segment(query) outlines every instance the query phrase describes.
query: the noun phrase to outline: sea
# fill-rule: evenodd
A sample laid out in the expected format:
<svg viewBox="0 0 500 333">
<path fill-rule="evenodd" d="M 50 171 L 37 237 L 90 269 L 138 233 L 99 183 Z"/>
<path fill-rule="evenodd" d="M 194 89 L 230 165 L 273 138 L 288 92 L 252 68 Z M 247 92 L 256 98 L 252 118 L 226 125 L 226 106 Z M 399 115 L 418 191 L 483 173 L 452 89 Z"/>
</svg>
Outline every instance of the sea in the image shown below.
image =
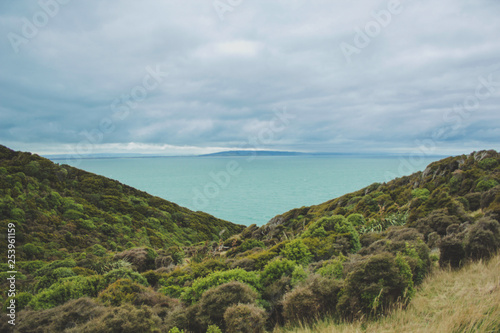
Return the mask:
<svg viewBox="0 0 500 333">
<path fill-rule="evenodd" d="M 275 216 L 286 212 L 294 208 L 319 204 L 357 190 L 376 182 L 381 183 L 425 169 L 428 164 L 442 158 L 437 156 L 423 156 L 415 157 L 395 156 L 341 155 L 307 156 L 208 156 L 174 157 L 107 158 L 82 159 L 78 161 L 63 162 L 93 173 L 107 177 L 196 211 L 202 211 L 231 222 L 246 225 L 263 225 Z"/>
</svg>

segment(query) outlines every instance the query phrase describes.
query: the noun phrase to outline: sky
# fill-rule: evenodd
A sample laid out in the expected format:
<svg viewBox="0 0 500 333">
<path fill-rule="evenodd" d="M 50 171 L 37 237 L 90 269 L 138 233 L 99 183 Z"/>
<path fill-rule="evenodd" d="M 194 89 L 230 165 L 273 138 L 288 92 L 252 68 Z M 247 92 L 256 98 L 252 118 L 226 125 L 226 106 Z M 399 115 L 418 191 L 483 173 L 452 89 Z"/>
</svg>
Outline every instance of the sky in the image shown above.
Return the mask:
<svg viewBox="0 0 500 333">
<path fill-rule="evenodd" d="M 0 3 L 0 143 L 14 149 L 44 154 L 142 153 L 168 155 L 198 154 L 237 149 L 290 150 L 308 152 L 328 152 L 458 154 L 500 147 L 500 0 L 387 1 L 225 0 L 205 1 L 155 0 L 133 1 L 57 0 L 23 1 L 6 0 Z"/>
</svg>

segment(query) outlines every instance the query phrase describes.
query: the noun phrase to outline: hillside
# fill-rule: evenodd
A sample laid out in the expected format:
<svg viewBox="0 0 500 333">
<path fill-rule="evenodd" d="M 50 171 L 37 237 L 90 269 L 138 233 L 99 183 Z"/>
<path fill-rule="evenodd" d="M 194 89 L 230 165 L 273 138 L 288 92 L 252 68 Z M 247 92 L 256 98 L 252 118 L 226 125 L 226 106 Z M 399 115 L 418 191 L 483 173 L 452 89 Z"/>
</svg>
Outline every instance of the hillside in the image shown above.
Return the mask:
<svg viewBox="0 0 500 333">
<path fill-rule="evenodd" d="M 226 238 L 242 230 L 242 226 L 230 223 L 201 212 L 194 212 L 158 197 L 153 196 L 113 180 L 66 165 L 58 165 L 47 159 L 29 153 L 15 152 L 0 145 L 0 225 L 4 235 L 9 222 L 16 223 L 16 241 L 23 246 L 17 250 L 17 259 L 39 259 L 50 260 L 66 258 L 71 253 L 80 252 L 92 246 L 114 251 L 120 251 L 130 247 L 145 246 L 156 248 L 164 248 L 194 244 L 203 241 L 219 241 L 219 234 Z M 1 238 L 0 243 L 1 248 L 6 248 L 6 238 Z"/>
<path fill-rule="evenodd" d="M 333 320 L 321 321 L 312 326 L 276 330 L 274 333 L 347 333 L 370 332 L 398 333 L 403 332 L 421 333 L 436 332 L 500 332 L 500 255 L 497 255 L 488 262 L 481 261 L 470 264 L 458 271 L 449 269 L 437 270 L 426 279 L 409 305 L 406 309 L 398 308 L 386 317 L 373 321 L 356 321 L 352 323 L 337 323 Z"/>
<path fill-rule="evenodd" d="M 243 228 L 199 212 L 194 213 L 116 182 L 66 166 L 59 166 L 37 156 L 3 149 L 1 157 L 0 176 L 3 192 L 2 206 L 3 228 L 10 220 L 20 229 L 16 245 L 19 249 L 16 303 L 19 321 L 14 332 L 211 332 L 262 332 L 327 318 L 336 321 L 374 320 L 413 303 L 429 275 L 438 267 L 456 269 L 478 260 L 488 261 L 500 249 L 500 154 L 494 151 L 485 151 L 449 158 L 433 163 L 424 171 L 382 184 L 376 184 L 316 206 L 299 208 L 275 217 L 267 224 L 259 228 L 254 225 Z M 13 329 L 0 322 L 0 330 Z M 5 299 L 5 310 L 11 300 Z M 4 263 L 2 271 L 9 270 Z"/>
<path fill-rule="evenodd" d="M 500 155 L 495 151 L 490 150 L 448 158 L 432 163 L 422 172 L 395 179 L 387 183 L 376 183 L 359 190 L 315 206 L 298 208 L 277 216 L 259 229 L 252 225 L 246 232 L 252 231 L 252 237 L 266 241 L 278 241 L 292 237 L 303 232 L 311 222 L 325 216 L 338 215 L 348 216 L 354 214 L 363 215 L 362 223 L 364 231 L 381 231 L 392 225 L 406 224 L 417 228 L 427 237 L 433 230 L 443 237 L 446 233 L 446 228 L 452 224 L 459 224 L 469 221 L 468 215 L 478 215 L 500 216 Z M 435 220 L 442 216 L 450 216 L 450 220 L 442 221 L 431 221 L 431 228 L 422 218 L 430 216 Z M 439 227 L 435 223 L 443 223 Z"/>
</svg>

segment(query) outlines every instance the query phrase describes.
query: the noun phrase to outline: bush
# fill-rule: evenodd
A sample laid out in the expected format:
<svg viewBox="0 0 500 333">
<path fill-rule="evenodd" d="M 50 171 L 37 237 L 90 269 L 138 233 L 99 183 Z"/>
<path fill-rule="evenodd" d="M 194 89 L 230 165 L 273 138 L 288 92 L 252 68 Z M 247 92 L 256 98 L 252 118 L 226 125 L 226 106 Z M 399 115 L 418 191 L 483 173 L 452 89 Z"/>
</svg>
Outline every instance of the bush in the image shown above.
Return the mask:
<svg viewBox="0 0 500 333">
<path fill-rule="evenodd" d="M 449 264 L 453 268 L 457 268 L 461 266 L 464 262 L 466 255 L 462 239 L 455 235 L 449 235 L 442 238 L 439 245 L 440 253 L 439 264 L 442 268 Z"/>
<path fill-rule="evenodd" d="M 72 300 L 60 306 L 47 310 L 36 311 L 30 310 L 26 310 L 18 312 L 18 317 L 16 321 L 16 329 L 20 332 L 65 332 L 69 328 L 77 326 L 86 322 L 92 318 L 99 317 L 104 309 L 104 307 L 93 301 L 89 298 L 84 297 L 76 300 Z"/>
<path fill-rule="evenodd" d="M 383 313 L 390 309 L 399 300 L 406 304 L 414 293 L 413 284 L 410 266 L 400 257 L 396 258 L 392 255 L 388 253 L 381 253 L 370 257 L 359 262 L 348 275 L 345 281 L 345 286 L 336 309 L 345 317 L 349 318 L 358 317 L 363 314 L 378 314 Z"/>
<path fill-rule="evenodd" d="M 209 326 L 208 327 L 206 333 L 223 333 L 217 325 L 211 325 Z"/>
<path fill-rule="evenodd" d="M 107 287 L 106 289 L 99 293 L 98 300 L 105 305 L 112 306 L 119 306 L 125 303 L 132 303 L 136 302 L 139 293 L 147 291 L 145 287 L 128 279 L 119 279 Z"/>
<path fill-rule="evenodd" d="M 481 160 L 479 163 L 479 167 L 484 170 L 491 170 L 495 168 L 498 164 L 498 160 L 494 158 L 488 158 Z"/>
<path fill-rule="evenodd" d="M 321 276 L 326 277 L 338 279 L 341 279 L 343 275 L 343 262 L 344 262 L 346 258 L 342 256 L 332 261 L 323 263 L 322 267 L 316 272 Z"/>
<path fill-rule="evenodd" d="M 311 314 L 316 314 L 319 309 L 319 305 L 311 289 L 307 286 L 302 286 L 293 289 L 293 290 L 285 295 L 282 302 L 283 304 L 283 315 L 286 321 L 289 322 L 304 321 L 309 322 L 318 319 Z"/>
<path fill-rule="evenodd" d="M 286 294 L 282 301 L 283 307 L 283 315 L 287 322 L 304 321 L 309 322 L 316 319 L 320 316 L 333 313 L 336 309 L 339 294 L 343 286 L 343 282 L 337 280 L 326 278 L 316 275 L 312 275 L 306 282 L 306 284 L 296 288 Z"/>
<path fill-rule="evenodd" d="M 106 332 L 135 333 L 142 332 L 160 333 L 161 319 L 154 313 L 150 307 L 145 306 L 137 307 L 127 304 L 119 307 L 106 308 L 100 316 L 92 318 L 91 320 L 84 324 L 65 331 L 68 333 L 83 333 Z"/>
<path fill-rule="evenodd" d="M 284 248 L 280 252 L 284 257 L 288 259 L 296 262 L 297 264 L 306 265 L 311 261 L 312 255 L 307 247 L 301 239 L 296 239 L 286 244 Z"/>
<path fill-rule="evenodd" d="M 199 308 L 197 318 L 201 324 L 206 326 L 214 324 L 224 328 L 224 312 L 231 306 L 240 303 L 254 303 L 258 296 L 258 294 L 247 285 L 243 283 L 234 281 L 220 285 L 217 287 L 204 292 L 199 303 Z"/>
<path fill-rule="evenodd" d="M 476 188 L 476 190 L 482 192 L 487 191 L 493 188 L 499 184 L 495 179 L 482 179 L 477 183 Z"/>
<path fill-rule="evenodd" d="M 191 287 L 189 287 L 182 293 L 181 298 L 185 303 L 191 304 L 199 300 L 204 292 L 210 289 L 232 281 L 236 281 L 247 284 L 256 290 L 260 289 L 260 284 L 257 275 L 253 272 L 248 272 L 242 269 L 235 269 L 231 270 L 211 273 L 206 277 L 196 279 L 193 283 Z"/>
<path fill-rule="evenodd" d="M 265 328 L 266 314 L 264 310 L 252 304 L 239 304 L 228 307 L 224 314 L 224 319 L 226 326 L 227 333 L 261 333 L 265 332 Z"/>
<path fill-rule="evenodd" d="M 271 261 L 265 266 L 260 278 L 263 285 L 268 285 L 273 282 L 278 280 L 284 276 L 291 276 L 296 266 L 295 262 L 288 259 L 278 258 L 280 259 L 275 259 Z"/>
<path fill-rule="evenodd" d="M 53 284 L 49 289 L 46 289 L 35 295 L 29 303 L 32 308 L 36 310 L 43 309 L 49 309 L 55 307 L 64 303 L 71 299 L 75 299 L 86 296 L 91 297 L 96 297 L 99 291 L 100 277 L 96 276 L 82 277 L 84 276 L 73 276 L 75 277 L 66 278 Z"/>
<path fill-rule="evenodd" d="M 469 228 L 466 238 L 465 245 L 467 256 L 474 260 L 491 257 L 500 248 L 500 225 L 497 221 L 487 217 L 481 219 L 475 224 Z"/>
<path fill-rule="evenodd" d="M 133 248 L 122 252 L 115 255 L 115 259 L 120 260 L 124 260 L 129 262 L 135 267 L 137 271 L 142 272 L 156 268 L 155 260 L 158 255 L 153 249 L 145 247 L 140 248 Z"/>
<path fill-rule="evenodd" d="M 363 215 L 361 214 L 352 214 L 347 217 L 347 221 L 349 222 L 355 227 L 361 226 L 366 224 L 366 221 Z"/>
<path fill-rule="evenodd" d="M 50 272 L 39 279 L 39 280 L 35 285 L 35 290 L 38 290 L 47 288 L 54 283 L 55 283 L 64 278 L 69 277 L 75 276 L 77 275 L 73 272 L 72 268 L 64 267 L 59 267 Z"/>
<path fill-rule="evenodd" d="M 144 286 L 148 286 L 148 283 L 146 279 L 138 273 L 128 268 L 120 268 L 112 270 L 104 275 L 102 280 L 100 286 L 103 289 L 112 283 L 120 279 L 129 279 L 140 284 Z"/>
</svg>

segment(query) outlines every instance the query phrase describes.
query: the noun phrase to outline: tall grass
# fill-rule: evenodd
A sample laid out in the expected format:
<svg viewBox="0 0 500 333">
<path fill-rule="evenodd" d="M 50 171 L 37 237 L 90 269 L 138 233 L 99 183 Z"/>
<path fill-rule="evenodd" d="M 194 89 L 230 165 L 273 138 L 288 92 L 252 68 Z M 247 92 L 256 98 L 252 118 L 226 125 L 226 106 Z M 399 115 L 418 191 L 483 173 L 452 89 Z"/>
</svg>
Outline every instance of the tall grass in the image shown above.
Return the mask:
<svg viewBox="0 0 500 333">
<path fill-rule="evenodd" d="M 300 325 L 293 328 L 277 328 L 274 333 L 292 332 L 296 333 L 371 332 L 410 332 L 420 333 L 437 332 L 441 333 L 452 332 L 462 333 L 471 332 L 500 332 L 500 253 L 487 262 L 479 261 L 468 265 L 460 270 L 438 269 L 424 281 L 409 306 L 405 309 L 397 309 L 387 316 L 374 321 L 358 321 L 351 323 L 337 323 L 332 320 L 319 321 L 313 326 Z"/>
</svg>

